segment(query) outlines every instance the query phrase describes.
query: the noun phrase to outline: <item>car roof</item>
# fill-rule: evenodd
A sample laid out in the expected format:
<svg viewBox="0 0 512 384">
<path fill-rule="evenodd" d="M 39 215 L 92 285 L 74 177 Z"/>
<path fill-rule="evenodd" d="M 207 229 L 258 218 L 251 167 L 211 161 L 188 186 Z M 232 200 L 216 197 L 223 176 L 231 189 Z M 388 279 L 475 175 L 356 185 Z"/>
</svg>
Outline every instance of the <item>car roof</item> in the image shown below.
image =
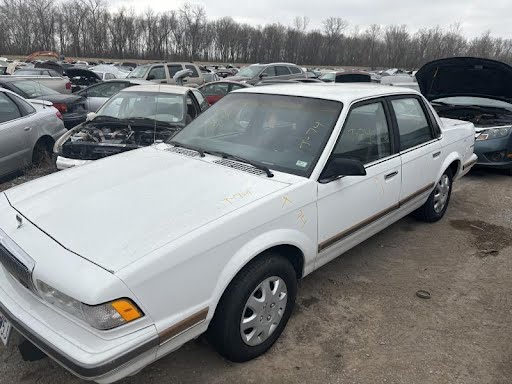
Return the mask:
<svg viewBox="0 0 512 384">
<path fill-rule="evenodd" d="M 233 91 L 233 93 L 253 93 L 266 94 L 285 95 L 316 98 L 321 99 L 337 101 L 348 104 L 354 101 L 376 97 L 403 94 L 420 95 L 420 93 L 407 88 L 393 87 L 368 83 L 331 83 L 327 84 L 313 83 L 294 83 L 292 84 L 279 84 L 248 88 Z"/>
<path fill-rule="evenodd" d="M 138 85 L 121 90 L 120 92 L 137 92 L 135 91 L 144 92 L 157 92 L 175 94 L 185 95 L 192 88 L 174 85 L 147 84 L 142 85 Z"/>
<path fill-rule="evenodd" d="M 239 81 L 225 79 L 223 80 L 219 80 L 211 82 L 205 83 L 204 85 L 216 84 L 221 83 L 226 83 L 239 85 L 247 88 L 252 86 L 249 84 L 244 83 L 240 83 Z"/>
</svg>

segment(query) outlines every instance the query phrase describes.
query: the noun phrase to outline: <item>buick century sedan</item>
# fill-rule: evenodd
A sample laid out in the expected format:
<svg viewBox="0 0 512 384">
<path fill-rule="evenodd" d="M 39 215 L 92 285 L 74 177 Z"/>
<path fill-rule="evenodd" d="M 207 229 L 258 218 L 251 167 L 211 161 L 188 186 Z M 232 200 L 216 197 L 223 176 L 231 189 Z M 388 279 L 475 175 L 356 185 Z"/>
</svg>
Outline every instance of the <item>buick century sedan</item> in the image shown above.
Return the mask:
<svg viewBox="0 0 512 384">
<path fill-rule="evenodd" d="M 249 88 L 230 93 L 166 142 L 112 156 L 10 189 L 0 195 L 0 336 L 4 345 L 12 341 L 11 334 L 16 331 L 59 364 L 80 377 L 107 384 L 133 374 L 203 333 L 223 356 L 235 362 L 245 362 L 266 352 L 282 334 L 294 307 L 298 280 L 411 212 L 428 223 L 442 219 L 449 204 L 453 182 L 468 172 L 477 159 L 473 152 L 475 133 L 473 123 L 440 119 L 424 97 L 412 90 L 368 84 L 352 85 L 294 84 Z"/>
</svg>

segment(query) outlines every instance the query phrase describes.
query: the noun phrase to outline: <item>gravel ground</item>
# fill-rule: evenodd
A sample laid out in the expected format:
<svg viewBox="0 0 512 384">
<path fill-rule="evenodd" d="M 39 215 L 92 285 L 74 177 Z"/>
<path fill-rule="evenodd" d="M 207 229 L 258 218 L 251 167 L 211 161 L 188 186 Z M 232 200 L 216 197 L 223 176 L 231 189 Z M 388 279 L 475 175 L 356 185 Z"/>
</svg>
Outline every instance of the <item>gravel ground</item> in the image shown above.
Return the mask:
<svg viewBox="0 0 512 384">
<path fill-rule="evenodd" d="M 376 383 L 431 384 L 454 383 L 512 383 L 512 178 L 503 174 L 476 171 L 456 184 L 448 212 L 442 221 L 434 224 L 422 224 L 411 218 L 405 218 L 307 277 L 300 284 L 297 307 L 282 337 L 268 353 L 253 361 L 243 364 L 230 363 L 220 358 L 202 338 L 187 344 L 183 348 L 151 365 L 135 376 L 124 380 L 124 384 L 169 383 Z M 7 348 L 0 348 L 0 383 L 77 383 L 82 382 L 48 359 L 33 363 L 23 362 L 14 346 Z M 22 179 L 16 179 L 0 185 L 0 191 L 32 177 L 30 173 Z M 432 299 L 420 299 L 414 294 L 421 289 L 429 291 Z"/>
</svg>

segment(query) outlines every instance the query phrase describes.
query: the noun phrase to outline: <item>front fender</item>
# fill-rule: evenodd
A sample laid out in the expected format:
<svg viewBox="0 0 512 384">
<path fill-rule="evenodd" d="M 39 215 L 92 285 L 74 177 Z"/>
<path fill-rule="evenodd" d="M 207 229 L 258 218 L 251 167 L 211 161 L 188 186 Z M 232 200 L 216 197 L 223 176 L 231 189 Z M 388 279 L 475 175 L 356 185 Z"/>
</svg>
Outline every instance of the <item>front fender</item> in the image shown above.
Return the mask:
<svg viewBox="0 0 512 384">
<path fill-rule="evenodd" d="M 274 247 L 281 245 L 290 245 L 296 247 L 302 252 L 304 260 L 303 276 L 311 272 L 314 266 L 317 246 L 313 241 L 302 232 L 290 229 L 277 229 L 261 234 L 243 245 L 233 256 L 222 271 L 218 280 L 212 296 L 211 302 L 215 304 L 209 314 L 209 318 L 213 317 L 214 311 L 220 300 L 224 292 L 230 283 L 243 267 L 260 254 Z"/>
</svg>

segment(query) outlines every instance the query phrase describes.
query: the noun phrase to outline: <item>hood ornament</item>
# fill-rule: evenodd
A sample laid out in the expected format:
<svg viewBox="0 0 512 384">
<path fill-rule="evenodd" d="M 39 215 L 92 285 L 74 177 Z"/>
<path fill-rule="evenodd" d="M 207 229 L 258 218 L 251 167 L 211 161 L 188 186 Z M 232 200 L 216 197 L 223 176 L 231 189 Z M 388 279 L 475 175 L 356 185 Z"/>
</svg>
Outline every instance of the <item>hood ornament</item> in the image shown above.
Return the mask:
<svg viewBox="0 0 512 384">
<path fill-rule="evenodd" d="M 18 223 L 18 224 L 17 228 L 19 229 L 23 224 L 23 220 L 21 216 L 22 215 L 16 214 L 16 219 Z"/>
</svg>

